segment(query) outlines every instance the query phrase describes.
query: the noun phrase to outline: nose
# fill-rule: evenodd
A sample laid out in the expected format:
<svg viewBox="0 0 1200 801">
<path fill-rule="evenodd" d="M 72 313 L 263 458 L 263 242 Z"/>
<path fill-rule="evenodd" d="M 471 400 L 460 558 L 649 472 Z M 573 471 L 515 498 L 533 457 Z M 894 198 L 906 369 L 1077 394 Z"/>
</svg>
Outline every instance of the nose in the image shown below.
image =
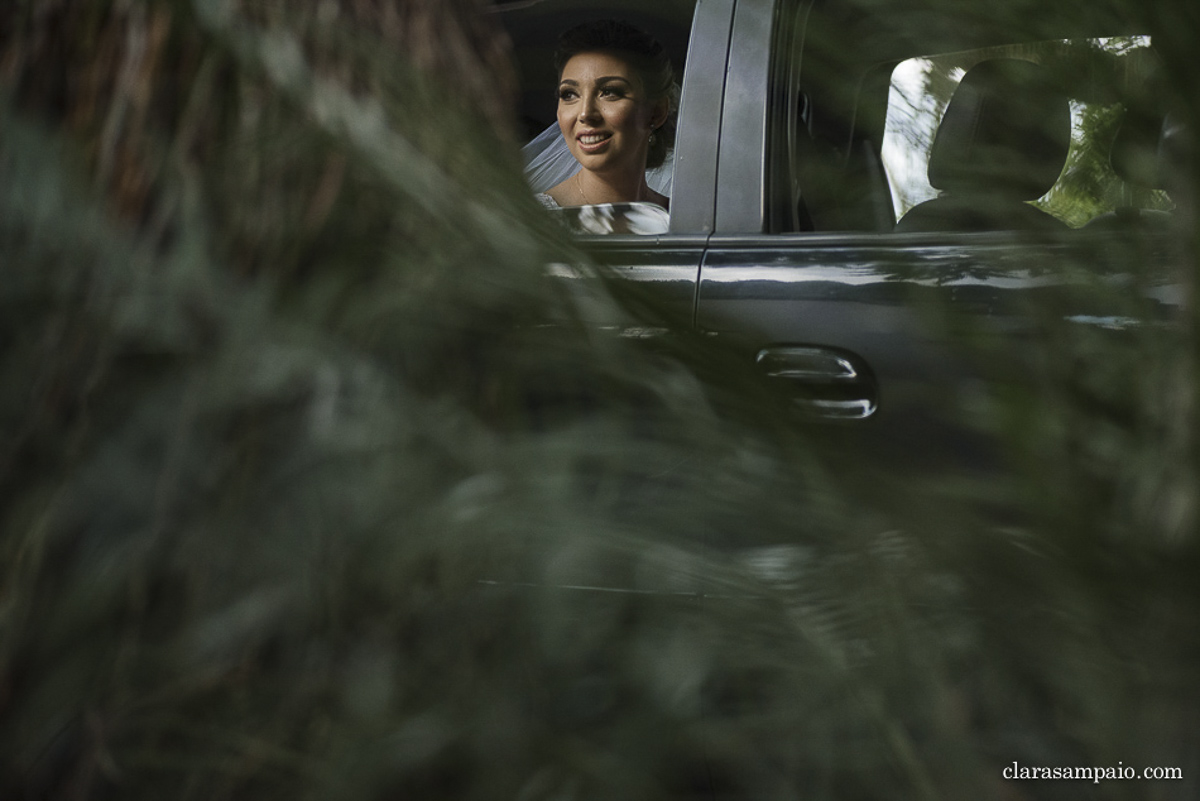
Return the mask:
<svg viewBox="0 0 1200 801">
<path fill-rule="evenodd" d="M 595 96 L 589 94 L 581 99 L 579 113 L 579 121 L 585 121 L 594 120 L 598 115 L 598 106 Z"/>
</svg>

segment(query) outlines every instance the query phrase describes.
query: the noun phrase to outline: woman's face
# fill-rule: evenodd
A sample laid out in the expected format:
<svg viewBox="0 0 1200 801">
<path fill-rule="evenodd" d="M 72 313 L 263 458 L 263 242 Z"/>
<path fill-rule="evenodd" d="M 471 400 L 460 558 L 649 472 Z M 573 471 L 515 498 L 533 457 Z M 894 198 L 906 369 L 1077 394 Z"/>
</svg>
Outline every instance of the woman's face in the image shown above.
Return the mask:
<svg viewBox="0 0 1200 801">
<path fill-rule="evenodd" d="M 649 136 L 653 129 L 662 123 L 667 113 L 665 101 L 651 102 L 639 74 L 621 57 L 605 52 L 587 52 L 575 55 L 564 66 L 559 84 L 558 123 L 571 152 L 585 169 L 599 173 L 625 170 L 639 174 L 645 170 Z"/>
</svg>

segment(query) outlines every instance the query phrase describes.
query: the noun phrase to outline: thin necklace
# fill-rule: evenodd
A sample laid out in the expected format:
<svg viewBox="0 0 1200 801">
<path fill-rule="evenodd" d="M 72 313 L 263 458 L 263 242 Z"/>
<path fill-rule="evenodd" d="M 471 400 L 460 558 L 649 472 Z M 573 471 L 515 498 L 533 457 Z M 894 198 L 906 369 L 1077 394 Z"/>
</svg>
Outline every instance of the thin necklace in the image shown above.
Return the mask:
<svg viewBox="0 0 1200 801">
<path fill-rule="evenodd" d="M 587 196 L 585 192 L 583 191 L 580 177 L 582 173 L 578 172 L 575 176 L 576 189 L 585 202 L 586 205 L 594 205 Z"/>
<path fill-rule="evenodd" d="M 575 173 L 575 181 L 577 192 L 583 199 L 586 205 L 594 205 L 590 200 L 582 188 L 581 179 L 582 171 Z M 639 187 L 636 200 L 641 201 L 641 191 Z"/>
</svg>

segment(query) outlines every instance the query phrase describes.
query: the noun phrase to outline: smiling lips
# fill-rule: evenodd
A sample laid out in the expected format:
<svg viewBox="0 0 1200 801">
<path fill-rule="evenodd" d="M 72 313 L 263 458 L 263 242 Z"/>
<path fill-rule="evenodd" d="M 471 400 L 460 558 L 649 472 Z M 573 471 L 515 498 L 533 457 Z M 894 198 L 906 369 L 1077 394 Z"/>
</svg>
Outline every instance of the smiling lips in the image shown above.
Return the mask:
<svg viewBox="0 0 1200 801">
<path fill-rule="evenodd" d="M 598 149 L 600 145 L 609 140 L 613 134 L 609 133 L 586 133 L 578 136 L 577 140 L 582 148 L 586 151 Z"/>
</svg>

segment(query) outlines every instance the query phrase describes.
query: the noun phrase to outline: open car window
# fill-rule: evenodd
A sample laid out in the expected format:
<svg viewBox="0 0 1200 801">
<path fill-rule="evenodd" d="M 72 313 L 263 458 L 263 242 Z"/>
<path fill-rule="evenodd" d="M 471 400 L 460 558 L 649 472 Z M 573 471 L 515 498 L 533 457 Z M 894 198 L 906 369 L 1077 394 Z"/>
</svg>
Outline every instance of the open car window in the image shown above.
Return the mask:
<svg viewBox="0 0 1200 801">
<path fill-rule="evenodd" d="M 557 128 L 557 79 L 553 66 L 553 55 L 560 33 L 584 21 L 607 18 L 620 19 L 652 35 L 666 50 L 673 64 L 677 84 L 681 84 L 697 0 L 660 0 L 652 4 L 639 0 L 538 0 L 534 2 L 510 2 L 498 4 L 493 11 L 511 39 L 520 82 L 519 113 L 526 145 L 523 152 L 532 193 L 541 192 L 551 187 L 545 176 L 555 176 L 562 180 L 562 165 L 547 164 L 548 146 L 562 137 Z M 574 230 L 586 234 L 659 234 L 669 213 L 663 209 L 645 204 L 601 204 L 585 210 L 565 209 L 552 211 Z M 673 190 L 674 150 L 670 150 L 665 164 L 646 173 L 649 187 L 669 197 Z M 572 158 L 567 165 L 573 171 L 577 165 Z"/>
</svg>

